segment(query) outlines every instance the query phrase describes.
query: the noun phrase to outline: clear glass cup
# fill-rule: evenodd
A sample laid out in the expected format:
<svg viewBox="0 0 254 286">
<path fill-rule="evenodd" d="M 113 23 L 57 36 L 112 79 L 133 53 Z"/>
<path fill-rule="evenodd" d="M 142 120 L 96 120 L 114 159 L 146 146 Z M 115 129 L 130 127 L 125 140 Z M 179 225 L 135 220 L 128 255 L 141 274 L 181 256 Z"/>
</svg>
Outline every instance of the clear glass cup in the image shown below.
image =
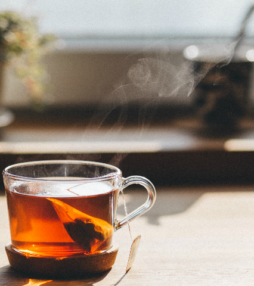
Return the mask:
<svg viewBox="0 0 254 286">
<path fill-rule="evenodd" d="M 83 254 L 89 255 L 102 252 L 109 249 L 112 245 L 113 233 L 130 221 L 149 210 L 154 204 L 156 197 L 156 191 L 152 183 L 146 178 L 139 176 L 122 177 L 122 173 L 120 169 L 112 165 L 87 161 L 80 161 L 59 160 L 55 161 L 41 161 L 21 163 L 9 166 L 3 171 L 3 175 L 8 207 L 12 248 L 17 251 L 26 255 L 50 257 L 73 256 Z M 145 187 L 148 193 L 148 197 L 145 203 L 121 220 L 116 219 L 117 202 L 120 191 L 132 184 L 139 184 Z"/>
</svg>

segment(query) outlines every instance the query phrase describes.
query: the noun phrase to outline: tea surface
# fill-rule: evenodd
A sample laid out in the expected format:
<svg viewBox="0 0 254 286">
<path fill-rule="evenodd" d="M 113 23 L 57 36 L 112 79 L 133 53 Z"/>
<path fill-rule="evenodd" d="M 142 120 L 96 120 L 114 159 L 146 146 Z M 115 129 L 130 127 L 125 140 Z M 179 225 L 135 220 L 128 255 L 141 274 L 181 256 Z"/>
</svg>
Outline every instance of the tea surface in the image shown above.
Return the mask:
<svg viewBox="0 0 254 286">
<path fill-rule="evenodd" d="M 77 255 L 83 253 L 90 254 L 107 249 L 111 246 L 118 191 L 108 184 L 100 182 L 78 185 L 74 183 L 58 185 L 60 184 L 43 187 L 43 184 L 38 183 L 31 185 L 17 184 L 10 190 L 6 190 L 12 243 L 13 247 L 22 252 L 28 255 L 51 256 L 66 256 Z"/>
</svg>

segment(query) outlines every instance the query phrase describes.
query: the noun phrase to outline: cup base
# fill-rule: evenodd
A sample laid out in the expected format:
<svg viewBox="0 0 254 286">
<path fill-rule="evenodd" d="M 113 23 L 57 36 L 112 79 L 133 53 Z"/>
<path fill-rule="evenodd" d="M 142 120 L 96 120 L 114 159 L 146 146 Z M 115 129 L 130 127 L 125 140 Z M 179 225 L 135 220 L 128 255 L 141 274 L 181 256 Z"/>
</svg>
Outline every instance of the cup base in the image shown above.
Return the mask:
<svg viewBox="0 0 254 286">
<path fill-rule="evenodd" d="M 111 268 L 115 262 L 116 257 L 118 252 L 118 248 L 119 248 L 117 244 L 113 244 L 111 248 L 105 252 L 91 255 L 83 255 L 72 257 L 40 257 L 26 256 L 12 248 L 12 244 L 5 247 L 5 248 L 10 265 L 17 271 L 34 277 L 49 278 L 68 278 L 75 277 L 75 278 L 97 273 L 105 272 Z"/>
</svg>

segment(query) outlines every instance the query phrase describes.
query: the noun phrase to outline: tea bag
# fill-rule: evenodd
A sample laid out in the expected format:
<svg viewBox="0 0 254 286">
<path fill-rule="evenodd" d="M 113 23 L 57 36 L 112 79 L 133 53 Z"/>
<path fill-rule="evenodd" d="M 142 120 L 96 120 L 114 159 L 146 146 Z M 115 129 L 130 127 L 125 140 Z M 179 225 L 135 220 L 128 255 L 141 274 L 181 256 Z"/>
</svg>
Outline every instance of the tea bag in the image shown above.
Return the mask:
<svg viewBox="0 0 254 286">
<path fill-rule="evenodd" d="M 101 219 L 90 216 L 57 199 L 49 198 L 47 199 L 51 201 L 54 208 L 69 235 L 72 239 L 75 242 L 87 252 L 91 252 L 92 247 L 96 244 L 96 240 L 101 242 L 97 247 L 103 243 L 107 238 L 111 237 L 112 233 L 113 233 L 113 229 L 112 225 Z"/>
</svg>

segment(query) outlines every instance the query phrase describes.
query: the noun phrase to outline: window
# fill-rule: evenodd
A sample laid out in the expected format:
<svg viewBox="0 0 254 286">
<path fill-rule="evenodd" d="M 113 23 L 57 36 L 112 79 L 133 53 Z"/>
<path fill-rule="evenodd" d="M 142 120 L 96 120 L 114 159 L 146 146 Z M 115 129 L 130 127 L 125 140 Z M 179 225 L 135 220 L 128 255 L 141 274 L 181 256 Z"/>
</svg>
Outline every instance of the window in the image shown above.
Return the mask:
<svg viewBox="0 0 254 286">
<path fill-rule="evenodd" d="M 63 37 L 78 37 L 82 36 L 103 37 L 117 37 L 121 36 L 132 37 L 142 37 L 146 36 L 151 37 L 157 36 L 166 37 L 202 37 L 206 36 L 218 37 L 233 36 L 237 32 L 242 19 L 249 6 L 253 4 L 251 0 L 236 1 L 234 0 L 197 0 L 193 1 L 181 0 L 83 0 L 39 0 L 35 1 L 21 0 L 12 0 L 0 2 L 0 9 L 14 9 L 28 13 L 32 12 L 40 16 L 42 30 L 55 33 Z M 254 19 L 248 26 L 248 33 L 254 35 Z"/>
</svg>

